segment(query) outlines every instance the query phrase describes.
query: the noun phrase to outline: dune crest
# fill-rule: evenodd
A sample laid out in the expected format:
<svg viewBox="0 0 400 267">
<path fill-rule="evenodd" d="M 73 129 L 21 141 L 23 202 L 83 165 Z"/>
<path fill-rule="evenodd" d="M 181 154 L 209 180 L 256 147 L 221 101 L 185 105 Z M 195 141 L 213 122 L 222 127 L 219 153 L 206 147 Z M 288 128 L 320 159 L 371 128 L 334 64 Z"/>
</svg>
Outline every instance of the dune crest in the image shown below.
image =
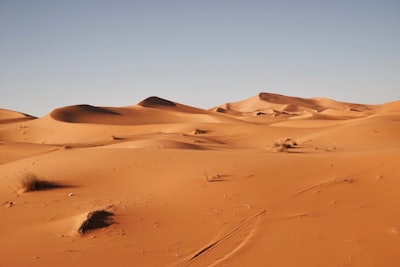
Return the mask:
<svg viewBox="0 0 400 267">
<path fill-rule="evenodd" d="M 85 121 L 86 118 L 93 118 L 101 116 L 105 116 L 107 117 L 111 116 L 122 115 L 121 114 L 110 109 L 83 104 L 82 105 L 78 105 L 65 107 L 56 109 L 50 113 L 50 117 L 54 119 L 59 121 L 70 122 L 76 122 Z"/>
<path fill-rule="evenodd" d="M 154 96 L 147 98 L 136 105 L 147 108 L 151 108 L 163 110 L 167 110 L 184 113 L 203 114 L 209 114 L 209 111 L 195 107 L 190 106 L 182 104 Z"/>
<path fill-rule="evenodd" d="M 177 105 L 174 102 L 167 100 L 154 96 L 147 98 L 144 100 L 138 103 L 139 106 L 148 107 L 156 107 L 163 106 L 170 107 L 174 107 Z"/>
<path fill-rule="evenodd" d="M 384 114 L 391 113 L 396 113 L 400 112 L 400 100 L 396 101 L 394 101 L 392 102 L 386 103 L 380 106 L 379 111 L 379 112 Z"/>
</svg>

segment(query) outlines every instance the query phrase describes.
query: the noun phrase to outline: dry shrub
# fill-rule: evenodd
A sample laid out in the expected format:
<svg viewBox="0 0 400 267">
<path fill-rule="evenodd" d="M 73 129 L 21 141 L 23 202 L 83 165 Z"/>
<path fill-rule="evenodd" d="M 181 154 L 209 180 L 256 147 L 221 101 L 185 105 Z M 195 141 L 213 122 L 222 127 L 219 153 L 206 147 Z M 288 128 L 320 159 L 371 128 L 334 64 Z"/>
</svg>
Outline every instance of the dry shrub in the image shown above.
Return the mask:
<svg viewBox="0 0 400 267">
<path fill-rule="evenodd" d="M 208 132 L 205 130 L 199 129 L 195 129 L 193 132 L 193 134 L 197 135 L 198 134 L 205 134 Z"/>
<path fill-rule="evenodd" d="M 24 192 L 28 192 L 41 190 L 45 190 L 55 188 L 61 187 L 63 186 L 53 182 L 43 180 L 38 178 L 36 174 L 32 173 L 28 173 L 24 174 L 20 181 L 20 187 Z"/>
<path fill-rule="evenodd" d="M 297 142 L 289 138 L 288 138 L 281 140 L 274 143 L 274 146 L 278 152 L 289 152 L 287 151 L 291 148 L 295 148 L 297 146 Z"/>
<path fill-rule="evenodd" d="M 83 235 L 87 232 L 91 230 L 107 227 L 112 224 L 114 223 L 112 217 L 114 214 L 108 211 L 104 210 L 96 210 L 88 213 L 86 218 L 82 223 L 78 229 L 78 234 Z"/>
<path fill-rule="evenodd" d="M 29 192 L 33 191 L 38 190 L 39 186 L 39 180 L 35 174 L 31 173 L 27 173 L 21 178 L 20 182 L 20 186 L 24 191 L 25 192 Z"/>
</svg>

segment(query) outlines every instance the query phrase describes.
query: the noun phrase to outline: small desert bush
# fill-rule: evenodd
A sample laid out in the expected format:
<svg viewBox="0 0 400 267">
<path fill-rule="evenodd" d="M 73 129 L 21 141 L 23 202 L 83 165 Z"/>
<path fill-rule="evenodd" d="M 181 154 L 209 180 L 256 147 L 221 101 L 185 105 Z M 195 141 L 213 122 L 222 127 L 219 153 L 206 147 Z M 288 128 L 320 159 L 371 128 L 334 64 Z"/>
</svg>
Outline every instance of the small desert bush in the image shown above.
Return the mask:
<svg viewBox="0 0 400 267">
<path fill-rule="evenodd" d="M 39 180 L 37 176 L 35 174 L 31 173 L 27 173 L 21 178 L 20 183 L 20 187 L 26 192 L 28 192 L 38 190 L 39 186 Z"/>
<path fill-rule="evenodd" d="M 199 129 L 195 129 L 193 132 L 193 134 L 197 135 L 198 134 L 205 134 L 208 132 L 205 130 Z"/>
<path fill-rule="evenodd" d="M 60 187 L 60 185 L 56 183 L 39 179 L 36 174 L 32 173 L 28 173 L 24 174 L 20 181 L 20 188 L 25 192 L 29 192 L 34 191 L 43 190 Z"/>
<path fill-rule="evenodd" d="M 289 149 L 297 146 L 297 142 L 291 139 L 287 138 L 286 139 L 279 141 L 275 142 L 274 145 L 274 146 L 278 152 L 288 152 Z"/>
<path fill-rule="evenodd" d="M 112 220 L 113 213 L 105 210 L 96 210 L 88 213 L 86 218 L 78 229 L 78 234 L 83 235 L 88 231 L 105 227 L 107 227 L 115 222 Z"/>
<path fill-rule="evenodd" d="M 284 143 L 275 143 L 274 145 L 276 149 L 276 151 L 281 152 L 287 152 L 289 148 L 290 148 L 292 147 L 288 144 Z"/>
</svg>

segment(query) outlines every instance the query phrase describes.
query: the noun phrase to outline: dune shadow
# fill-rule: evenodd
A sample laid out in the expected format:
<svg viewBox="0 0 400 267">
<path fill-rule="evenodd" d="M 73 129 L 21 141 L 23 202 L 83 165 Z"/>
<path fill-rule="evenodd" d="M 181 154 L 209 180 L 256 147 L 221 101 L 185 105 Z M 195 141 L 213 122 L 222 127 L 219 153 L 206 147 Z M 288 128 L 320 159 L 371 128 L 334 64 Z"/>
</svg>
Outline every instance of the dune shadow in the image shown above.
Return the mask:
<svg viewBox="0 0 400 267">
<path fill-rule="evenodd" d="M 171 101 L 154 96 L 150 97 L 149 97 L 137 104 L 140 106 L 147 107 L 162 106 L 171 107 L 175 107 L 176 105 L 177 104 Z"/>
</svg>

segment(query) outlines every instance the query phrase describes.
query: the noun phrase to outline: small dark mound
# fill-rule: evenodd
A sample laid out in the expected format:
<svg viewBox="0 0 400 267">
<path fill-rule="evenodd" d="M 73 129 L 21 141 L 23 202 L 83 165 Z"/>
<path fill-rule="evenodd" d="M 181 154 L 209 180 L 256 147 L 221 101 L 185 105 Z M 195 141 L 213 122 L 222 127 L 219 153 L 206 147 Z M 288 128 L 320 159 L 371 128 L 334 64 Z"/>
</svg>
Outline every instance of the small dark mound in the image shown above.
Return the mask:
<svg viewBox="0 0 400 267">
<path fill-rule="evenodd" d="M 171 107 L 175 107 L 176 105 L 174 102 L 157 97 L 153 96 L 148 98 L 147 98 L 139 103 L 137 104 L 140 106 L 147 107 L 162 106 Z"/>
<path fill-rule="evenodd" d="M 113 224 L 113 221 L 111 217 L 111 216 L 115 215 L 113 213 L 103 210 L 97 210 L 88 213 L 87 217 L 78 229 L 78 234 L 83 235 L 87 232 L 91 230 L 107 227 L 112 224 Z"/>
</svg>

